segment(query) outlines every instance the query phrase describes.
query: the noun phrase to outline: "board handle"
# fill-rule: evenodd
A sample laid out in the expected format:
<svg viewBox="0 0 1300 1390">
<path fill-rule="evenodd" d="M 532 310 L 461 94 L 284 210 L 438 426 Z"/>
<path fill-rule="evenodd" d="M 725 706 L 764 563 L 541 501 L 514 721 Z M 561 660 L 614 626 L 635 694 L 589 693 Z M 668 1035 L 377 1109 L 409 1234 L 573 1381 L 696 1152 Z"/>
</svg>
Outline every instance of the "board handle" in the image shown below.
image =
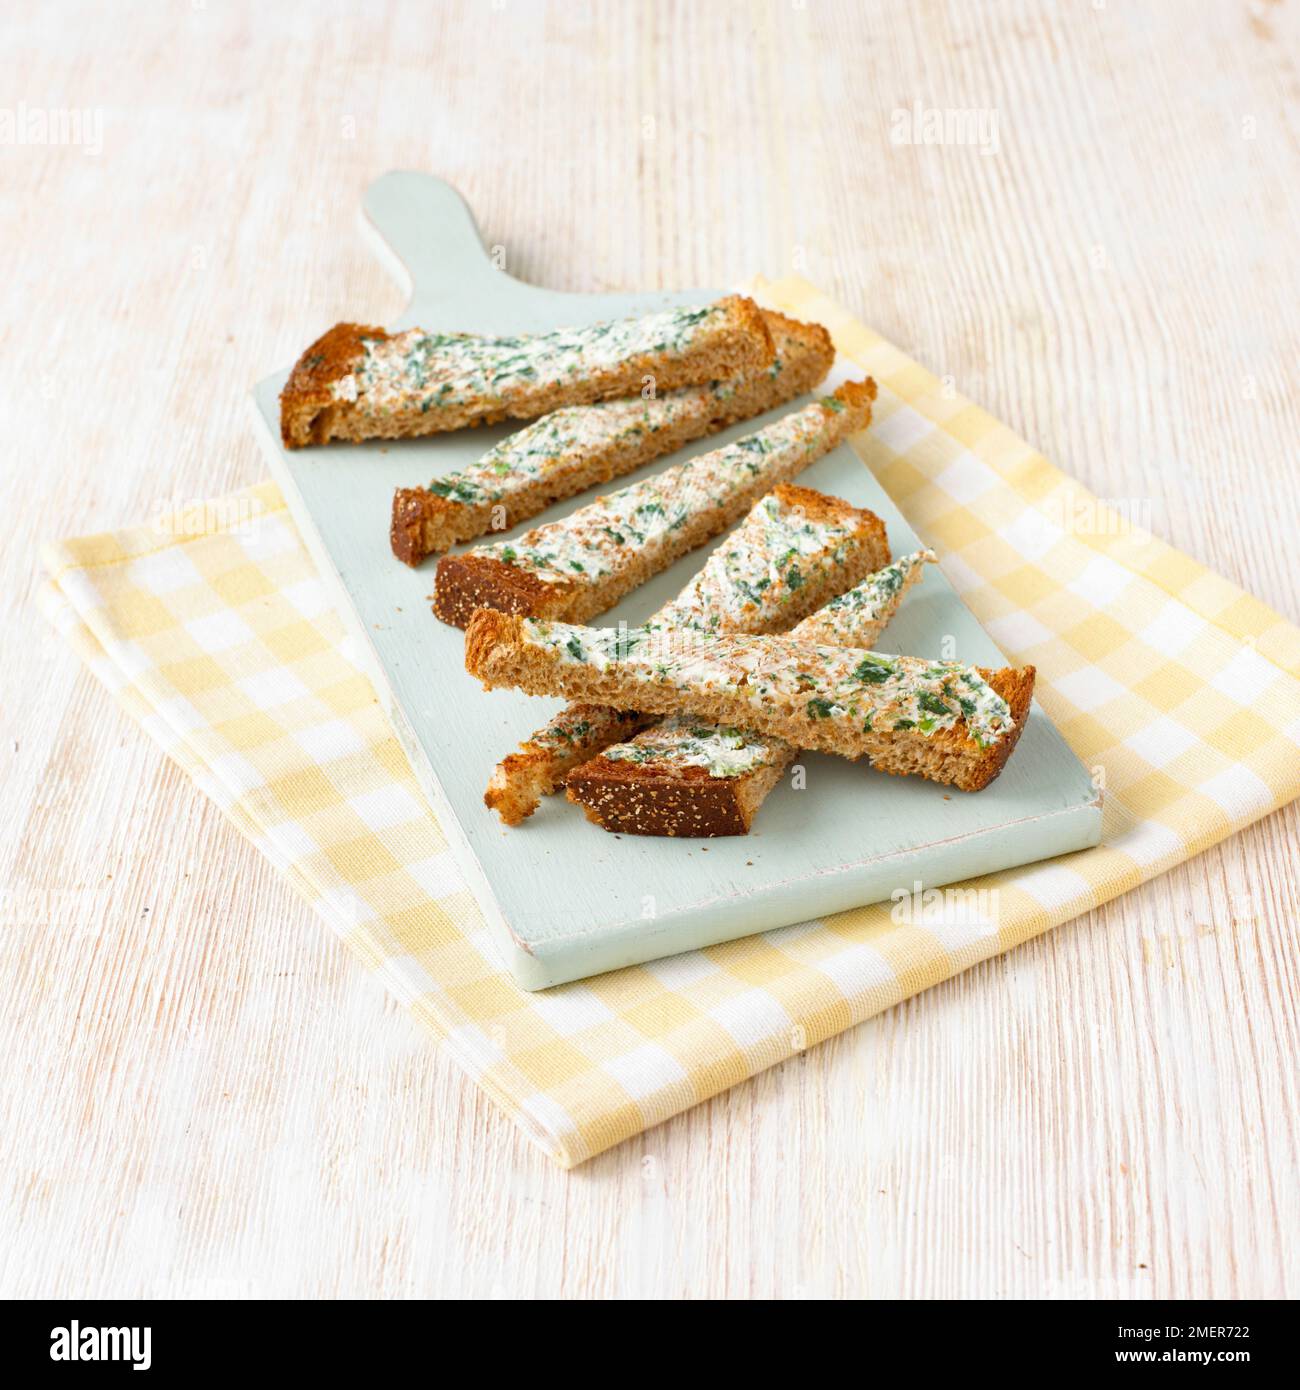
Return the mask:
<svg viewBox="0 0 1300 1390">
<path fill-rule="evenodd" d="M 393 170 L 371 183 L 363 196 L 363 211 L 371 231 L 377 234 L 389 259 L 389 267 L 422 306 L 446 302 L 448 308 L 463 298 L 480 296 L 489 282 L 502 274 L 494 266 L 469 206 L 454 186 L 432 175 Z"/>
<path fill-rule="evenodd" d="M 362 226 L 372 247 L 408 294 L 407 308 L 393 328 L 421 327 L 484 333 L 540 332 L 560 324 L 581 323 L 711 299 L 710 292 L 656 292 L 643 295 L 566 293 L 518 281 L 495 263 L 469 206 L 457 189 L 441 178 L 426 173 L 399 170 L 386 173 L 368 186 L 362 199 Z"/>
</svg>

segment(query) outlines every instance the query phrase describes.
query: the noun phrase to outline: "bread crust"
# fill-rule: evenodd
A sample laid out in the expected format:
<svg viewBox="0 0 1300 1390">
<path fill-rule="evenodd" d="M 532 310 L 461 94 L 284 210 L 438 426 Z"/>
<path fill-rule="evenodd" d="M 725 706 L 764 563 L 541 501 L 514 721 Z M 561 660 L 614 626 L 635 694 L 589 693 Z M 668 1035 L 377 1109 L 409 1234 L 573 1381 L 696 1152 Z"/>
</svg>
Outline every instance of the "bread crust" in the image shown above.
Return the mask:
<svg viewBox="0 0 1300 1390">
<path fill-rule="evenodd" d="M 352 323 L 340 323 L 331 328 L 306 349 L 293 368 L 281 394 L 281 435 L 285 446 L 293 448 L 322 443 L 329 439 L 336 420 L 337 408 L 346 404 L 336 400 L 332 391 L 334 383 L 351 373 L 364 356 L 363 339 L 388 340 L 389 334 L 382 328 Z"/>
<path fill-rule="evenodd" d="M 830 524 L 846 524 L 853 521 L 858 542 L 864 549 L 864 557 L 876 562 L 867 566 L 867 571 L 888 564 L 890 558 L 885 525 L 879 516 L 868 509 L 855 507 L 836 496 L 792 482 L 782 482 L 770 489 L 788 508 L 800 510 L 812 521 Z"/>
<path fill-rule="evenodd" d="M 546 583 L 528 571 L 499 561 L 494 558 L 467 553 L 442 557 L 439 562 L 432 610 L 439 619 L 453 626 L 465 627 L 476 609 L 485 608 L 536 618 L 556 619 L 581 610 L 583 606 L 575 600 L 582 596 L 583 587 L 569 582 Z"/>
<path fill-rule="evenodd" d="M 566 781 L 568 799 L 581 807 L 589 820 L 609 832 L 668 837 L 712 838 L 747 834 L 759 806 L 783 774 L 785 764 L 775 763 L 745 777 L 725 778 L 711 776 L 707 768 L 689 767 L 668 775 L 651 765 L 596 758 L 571 772 Z"/>
<path fill-rule="evenodd" d="M 833 392 L 834 397 L 852 410 L 869 409 L 877 397 L 878 388 L 874 379 L 869 376 L 859 381 L 846 381 Z M 871 419 L 868 414 L 868 424 Z"/>
<path fill-rule="evenodd" d="M 471 538 L 484 534 L 490 528 L 490 504 L 452 504 L 445 508 L 439 505 L 448 501 L 422 487 L 403 487 L 395 489 L 390 522 L 390 546 L 395 557 L 410 566 L 415 567 L 436 550 L 442 548 L 433 541 L 444 532 L 443 513 L 453 511 L 472 529 Z M 481 518 L 480 513 L 485 507 L 489 513 L 489 518 Z"/>
<path fill-rule="evenodd" d="M 754 300 L 747 296 L 733 295 L 724 297 L 721 302 L 730 302 L 739 328 L 748 337 L 765 344 L 765 351 L 756 356 L 754 365 L 769 365 L 775 356 L 775 348 L 766 319 Z M 660 384 L 658 389 L 673 389 Z M 704 380 L 716 379 L 705 376 Z M 693 382 L 680 384 L 699 384 Z"/>
<path fill-rule="evenodd" d="M 982 676 L 1009 705 L 1015 728 L 989 751 L 993 756 L 983 759 L 979 774 L 963 789 L 973 791 L 982 790 L 1000 775 L 1023 734 L 1030 710 L 1036 678 L 1036 668 L 1030 665 L 1020 668 L 1005 668 L 995 671 L 988 668 L 978 668 Z"/>
<path fill-rule="evenodd" d="M 812 379 L 813 386 L 822 380 L 834 362 L 835 350 L 829 331 L 819 323 L 795 319 L 770 309 L 758 309 L 771 335 L 775 346 L 781 338 L 788 337 L 802 346 L 815 363 L 824 363 L 824 370 Z"/>
<path fill-rule="evenodd" d="M 732 395 L 707 402 L 708 408 L 684 410 L 680 418 L 661 427 L 595 451 L 576 466 L 538 478 L 534 486 L 511 494 L 506 524 L 512 528 L 559 501 L 626 474 L 693 441 L 774 408 L 812 390 L 824 377 L 834 361 L 834 347 L 826 330 L 820 325 L 800 322 L 766 309 L 762 313 L 784 367 L 774 377 L 766 367 L 744 373 Z M 428 556 L 487 534 L 494 526 L 495 500 L 465 502 L 422 487 L 406 487 L 395 490 L 390 526 L 390 544 L 396 558 L 415 566 Z"/>
<path fill-rule="evenodd" d="M 915 730 L 868 731 L 845 718 L 817 718 L 775 702 L 754 705 L 742 694 L 721 686 L 683 692 L 667 684 L 636 680 L 624 672 L 559 661 L 552 653 L 524 640 L 520 617 L 480 608 L 474 615 L 466 632 L 466 669 L 490 688 L 498 686 L 667 714 L 686 711 L 714 723 L 752 728 L 784 739 L 793 745 L 855 759 L 866 756 L 877 769 L 896 775 L 917 775 L 969 791 L 980 791 L 998 776 L 1018 741 L 1029 706 L 1036 672 L 1032 666 L 979 672 L 1009 704 L 1016 729 L 982 749 L 960 723 L 927 735 Z"/>
<path fill-rule="evenodd" d="M 334 396 L 333 385 L 353 371 L 364 355 L 363 337 L 386 341 L 395 335 L 349 323 L 336 325 L 309 347 L 295 365 L 281 394 L 281 435 L 286 448 L 296 448 L 339 440 L 391 439 L 416 437 L 513 418 L 531 419 L 565 405 L 579 405 L 637 393 L 648 376 L 661 392 L 731 377 L 771 363 L 775 352 L 771 334 L 759 309 L 748 297 L 731 295 L 715 302 L 725 310 L 720 321 L 701 334 L 699 341 L 674 354 L 649 351 L 629 355 L 613 366 L 599 368 L 557 384 L 514 383 L 495 395 L 480 396 L 433 410 L 386 410 L 380 418 L 368 412 L 364 401 L 347 401 Z"/>
</svg>

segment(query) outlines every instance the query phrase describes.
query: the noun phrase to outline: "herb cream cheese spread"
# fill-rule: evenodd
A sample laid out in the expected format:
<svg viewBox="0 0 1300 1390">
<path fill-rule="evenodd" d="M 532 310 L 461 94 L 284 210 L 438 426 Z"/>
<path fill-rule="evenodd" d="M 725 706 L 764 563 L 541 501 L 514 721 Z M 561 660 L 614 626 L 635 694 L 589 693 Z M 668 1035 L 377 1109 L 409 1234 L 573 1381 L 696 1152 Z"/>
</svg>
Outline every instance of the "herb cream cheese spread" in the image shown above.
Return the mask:
<svg viewBox="0 0 1300 1390">
<path fill-rule="evenodd" d="M 850 718 L 865 732 L 915 730 L 924 736 L 961 724 L 981 748 L 997 743 L 1015 726 L 1008 705 L 974 669 L 961 664 L 766 637 L 720 637 L 697 632 L 594 628 L 524 619 L 520 627 L 523 641 L 549 652 L 558 662 L 585 665 L 601 671 L 615 669 L 632 680 L 698 694 L 716 691 L 742 695 L 756 708 L 771 704 L 802 711 L 811 719 Z"/>
<path fill-rule="evenodd" d="M 694 516 L 724 504 L 730 496 L 768 474 L 778 479 L 796 471 L 799 458 L 822 447 L 826 436 L 826 412 L 814 404 L 736 442 L 671 467 L 657 475 L 600 498 L 566 518 L 534 529 L 518 539 L 476 548 L 475 553 L 525 569 L 545 583 L 563 583 L 580 576 L 597 580 L 622 567 L 634 553 L 659 546 Z"/>
<path fill-rule="evenodd" d="M 770 763 L 775 740 L 766 736 L 729 727 L 709 725 L 684 714 L 670 717 L 643 732 L 635 741 L 614 745 L 604 751 L 602 756 L 610 760 L 684 767 L 697 766 L 706 768 L 712 777 L 734 777 L 748 774 Z"/>
<path fill-rule="evenodd" d="M 495 398 L 522 384 L 545 389 L 616 367 L 647 352 L 670 357 L 682 355 L 709 320 L 727 313 L 726 307 L 712 306 L 685 308 L 536 335 L 486 336 L 463 333 L 430 333 L 418 328 L 384 338 L 362 338 L 364 356 L 352 372 L 338 379 L 331 387 L 336 398 L 364 405 L 375 414 L 435 410 L 470 400 Z"/>
<path fill-rule="evenodd" d="M 737 382 L 732 379 L 670 391 L 659 397 L 620 399 L 556 410 L 502 440 L 474 464 L 431 481 L 428 491 L 457 503 L 476 504 L 506 502 L 534 486 L 538 480 L 561 473 L 624 442 L 655 434 L 689 415 L 708 415 L 714 407 L 735 395 Z M 779 357 L 764 373 L 774 379 L 783 368 Z"/>
<path fill-rule="evenodd" d="M 684 591 L 647 621 L 648 629 L 690 628 L 701 631 L 750 630 L 772 623 L 783 607 L 812 576 L 845 562 L 853 545 L 853 530 L 843 522 L 809 519 L 801 508 L 787 504 L 779 494 L 769 494 L 756 503 L 744 522 L 713 554 Z M 529 741 L 554 752 L 568 753 L 594 732 L 598 742 L 624 717 L 615 711 L 588 705 L 562 711 Z M 720 751 L 714 762 L 720 765 L 724 760 Z M 728 765 L 737 760 L 728 753 Z"/>
<path fill-rule="evenodd" d="M 639 734 L 633 741 L 611 745 L 601 755 L 614 761 L 653 762 L 661 766 L 705 766 L 714 777 L 741 776 L 793 756 L 790 744 L 771 735 L 712 725 L 688 716 L 674 716 Z M 931 550 L 910 553 L 867 577 L 862 583 L 834 599 L 796 628 L 791 637 L 852 647 L 860 644 L 864 631 L 874 633 L 874 627 L 890 610 L 911 572 L 936 558 Z"/>
<path fill-rule="evenodd" d="M 652 623 L 657 626 L 690 628 L 702 631 L 747 631 L 758 623 L 769 623 L 814 574 L 844 565 L 855 532 L 852 524 L 809 519 L 801 509 L 783 504 L 779 496 L 769 495 L 758 502 L 743 525 L 711 555 L 708 562 L 677 599 L 659 611 Z"/>
</svg>

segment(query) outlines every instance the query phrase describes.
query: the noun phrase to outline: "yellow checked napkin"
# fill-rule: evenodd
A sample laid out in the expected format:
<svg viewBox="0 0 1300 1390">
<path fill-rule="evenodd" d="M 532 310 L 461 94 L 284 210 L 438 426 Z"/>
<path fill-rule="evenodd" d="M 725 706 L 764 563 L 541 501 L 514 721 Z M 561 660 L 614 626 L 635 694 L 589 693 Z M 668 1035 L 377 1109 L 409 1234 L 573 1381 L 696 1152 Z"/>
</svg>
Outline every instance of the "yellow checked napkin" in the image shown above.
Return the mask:
<svg viewBox="0 0 1300 1390">
<path fill-rule="evenodd" d="M 1039 667 L 1038 698 L 1084 762 L 1105 779 L 1104 844 L 1046 864 L 987 876 L 970 886 L 997 894 L 998 912 L 982 922 L 898 921 L 887 903 L 534 994 L 521 991 L 497 961 L 482 918 L 369 684 L 353 662 L 343 628 L 276 488 L 267 484 L 148 526 L 48 546 L 43 608 L 104 683 L 468 1071 L 554 1160 L 571 1166 L 987 957 L 1004 951 L 1158 874 L 1300 795 L 1300 633 L 1255 599 L 1109 512 L 1014 435 L 799 279 L 755 285 L 766 303 L 829 327 L 839 350 L 881 384 L 875 425 L 855 444 L 1009 658 Z"/>
</svg>

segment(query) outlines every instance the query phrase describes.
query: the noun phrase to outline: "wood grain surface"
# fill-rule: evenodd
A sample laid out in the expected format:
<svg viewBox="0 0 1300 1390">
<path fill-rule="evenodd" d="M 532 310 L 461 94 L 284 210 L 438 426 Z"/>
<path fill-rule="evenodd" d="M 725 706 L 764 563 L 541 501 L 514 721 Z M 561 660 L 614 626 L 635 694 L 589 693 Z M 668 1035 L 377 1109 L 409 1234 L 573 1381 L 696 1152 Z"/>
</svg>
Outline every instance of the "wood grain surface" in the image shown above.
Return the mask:
<svg viewBox="0 0 1300 1390">
<path fill-rule="evenodd" d="M 1149 886 L 791 1061 L 568 1175 L 539 1157 L 47 632 L 33 608 L 41 538 L 112 527 L 258 480 L 264 471 L 245 416 L 247 389 L 335 319 L 391 320 L 403 299 L 356 234 L 360 190 L 388 167 L 428 168 L 460 186 L 512 274 L 567 290 L 686 287 L 798 269 L 1106 497 L 1145 506 L 1153 531 L 1299 619 L 1296 362 L 1300 357 L 1300 90 L 1296 4 L 1129 0 L 959 4 L 768 3 L 309 5 L 173 3 L 19 6 L 6 15 L 0 112 L 5 547 L 0 552 L 2 921 L 0 1295 L 1251 1297 L 1300 1293 L 1300 1152 L 1297 1145 L 1297 814 L 1293 807 Z M 900 117 L 917 110 L 982 112 L 976 143 L 899 144 Z M 34 144 L 31 112 L 86 112 Z"/>
</svg>

